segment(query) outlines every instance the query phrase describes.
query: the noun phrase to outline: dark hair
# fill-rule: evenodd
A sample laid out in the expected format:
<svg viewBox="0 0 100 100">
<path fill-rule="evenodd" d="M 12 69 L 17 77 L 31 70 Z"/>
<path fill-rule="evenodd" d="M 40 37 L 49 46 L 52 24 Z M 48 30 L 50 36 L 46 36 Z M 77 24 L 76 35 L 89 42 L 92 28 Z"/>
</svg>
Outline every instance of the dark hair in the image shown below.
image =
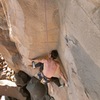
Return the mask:
<svg viewBox="0 0 100 100">
<path fill-rule="evenodd" d="M 58 53 L 57 50 L 52 50 L 51 52 L 51 56 L 54 60 L 55 59 L 58 57 Z"/>
</svg>

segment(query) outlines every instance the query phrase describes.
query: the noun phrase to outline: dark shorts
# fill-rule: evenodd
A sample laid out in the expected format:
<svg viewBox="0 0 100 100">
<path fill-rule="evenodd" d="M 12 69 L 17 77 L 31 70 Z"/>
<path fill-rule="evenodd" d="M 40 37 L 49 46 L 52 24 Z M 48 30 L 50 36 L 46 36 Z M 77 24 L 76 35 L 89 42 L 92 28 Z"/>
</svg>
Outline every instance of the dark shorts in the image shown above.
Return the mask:
<svg viewBox="0 0 100 100">
<path fill-rule="evenodd" d="M 44 82 L 45 83 L 46 83 L 50 82 L 51 78 L 47 78 L 41 71 L 40 73 L 39 71 L 38 76 L 41 81 L 43 78 Z"/>
<path fill-rule="evenodd" d="M 53 77 L 49 78 L 44 75 L 44 74 L 40 72 L 39 71 L 38 76 L 41 81 L 43 79 L 45 84 L 49 83 L 50 82 L 54 82 L 58 87 L 61 86 L 59 79 L 57 77 Z"/>
</svg>

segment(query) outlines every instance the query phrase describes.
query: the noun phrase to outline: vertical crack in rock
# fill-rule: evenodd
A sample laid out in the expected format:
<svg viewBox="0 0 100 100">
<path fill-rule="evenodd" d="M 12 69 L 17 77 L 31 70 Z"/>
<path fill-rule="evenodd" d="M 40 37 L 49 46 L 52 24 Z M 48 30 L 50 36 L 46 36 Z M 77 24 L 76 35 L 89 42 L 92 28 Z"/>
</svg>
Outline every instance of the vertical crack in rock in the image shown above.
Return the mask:
<svg viewBox="0 0 100 100">
<path fill-rule="evenodd" d="M 89 98 L 87 89 L 85 87 L 85 93 L 88 98 Z"/>
</svg>

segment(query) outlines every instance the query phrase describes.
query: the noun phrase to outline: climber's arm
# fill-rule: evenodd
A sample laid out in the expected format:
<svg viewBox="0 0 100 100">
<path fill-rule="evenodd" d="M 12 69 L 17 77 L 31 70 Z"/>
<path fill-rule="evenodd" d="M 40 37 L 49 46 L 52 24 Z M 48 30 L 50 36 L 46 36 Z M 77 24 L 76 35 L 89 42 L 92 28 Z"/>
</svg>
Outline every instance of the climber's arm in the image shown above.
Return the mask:
<svg viewBox="0 0 100 100">
<path fill-rule="evenodd" d="M 61 66 L 59 64 L 57 69 L 59 73 L 59 75 L 64 82 L 66 86 L 67 84 L 67 80 L 62 72 L 60 68 Z"/>
</svg>

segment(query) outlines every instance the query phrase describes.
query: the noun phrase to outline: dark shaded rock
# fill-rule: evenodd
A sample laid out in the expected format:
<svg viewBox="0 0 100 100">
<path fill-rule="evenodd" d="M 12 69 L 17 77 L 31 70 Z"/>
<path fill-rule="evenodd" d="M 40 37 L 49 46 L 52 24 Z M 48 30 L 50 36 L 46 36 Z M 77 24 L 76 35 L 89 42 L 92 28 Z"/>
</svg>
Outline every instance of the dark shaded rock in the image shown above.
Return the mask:
<svg viewBox="0 0 100 100">
<path fill-rule="evenodd" d="M 19 71 L 19 72 L 15 74 L 16 84 L 19 86 L 25 86 L 27 83 L 28 82 L 30 81 L 31 77 L 24 72 L 23 71 Z"/>
<path fill-rule="evenodd" d="M 48 94 L 48 89 L 47 85 L 42 84 L 40 81 L 41 80 L 36 79 L 38 78 L 33 77 L 32 78 L 26 87 L 28 91 L 29 91 L 31 96 L 31 100 L 53 100 L 55 99 Z"/>
<path fill-rule="evenodd" d="M 37 78 L 33 77 L 32 78 L 28 84 L 26 88 L 27 88 L 27 89 L 30 93 L 31 97 L 32 95 L 33 100 L 46 100 L 45 97 L 46 93 L 47 95 L 47 90 L 46 86 L 41 83 L 40 82 Z"/>
<path fill-rule="evenodd" d="M 9 96 L 7 100 L 18 100 L 18 99 L 10 97 Z"/>
<path fill-rule="evenodd" d="M 15 74 L 16 84 L 21 87 L 19 91 L 25 98 L 26 96 L 26 100 L 32 100 L 30 98 L 30 94 L 26 88 L 27 83 L 30 81 L 31 77 L 24 72 L 23 71 L 19 71 L 19 72 Z"/>
<path fill-rule="evenodd" d="M 21 88 L 20 87 L 20 92 L 25 98 L 26 96 L 26 100 L 32 100 L 30 98 L 30 94 L 28 90 L 26 89 L 26 85 Z"/>
</svg>

